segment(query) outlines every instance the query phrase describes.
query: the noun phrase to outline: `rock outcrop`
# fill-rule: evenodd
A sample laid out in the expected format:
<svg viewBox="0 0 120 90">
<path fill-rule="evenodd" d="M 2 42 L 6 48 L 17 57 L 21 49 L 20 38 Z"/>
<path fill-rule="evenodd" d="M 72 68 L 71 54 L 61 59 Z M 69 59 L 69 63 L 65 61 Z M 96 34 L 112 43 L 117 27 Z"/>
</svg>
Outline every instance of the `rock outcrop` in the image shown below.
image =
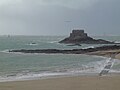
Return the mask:
<svg viewBox="0 0 120 90">
<path fill-rule="evenodd" d="M 87 33 L 84 33 L 84 30 L 73 30 L 71 34 L 70 32 L 70 36 L 67 38 L 66 38 L 63 40 L 58 43 L 60 43 L 71 44 L 69 43 L 76 44 L 114 44 L 114 42 L 107 41 L 102 39 L 98 39 L 98 40 L 92 38 L 87 35 Z"/>
<path fill-rule="evenodd" d="M 9 52 L 15 52 L 28 53 L 45 53 L 50 54 L 55 53 L 53 54 L 57 53 L 68 54 L 86 54 L 91 52 L 102 51 L 106 50 L 104 51 L 109 50 L 116 50 L 120 49 L 120 45 L 112 45 L 108 46 L 103 46 L 94 48 L 80 49 L 64 50 L 54 49 L 42 49 L 28 50 L 24 49 L 18 50 L 9 50 Z M 120 52 L 119 51 L 119 53 L 120 53 Z"/>
</svg>

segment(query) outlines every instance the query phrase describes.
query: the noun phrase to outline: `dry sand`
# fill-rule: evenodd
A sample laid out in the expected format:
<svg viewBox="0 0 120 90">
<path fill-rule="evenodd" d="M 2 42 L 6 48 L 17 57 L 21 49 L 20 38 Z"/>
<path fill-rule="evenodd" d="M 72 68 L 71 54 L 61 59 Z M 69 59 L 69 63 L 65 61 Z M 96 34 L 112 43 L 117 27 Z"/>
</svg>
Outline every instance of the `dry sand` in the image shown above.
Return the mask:
<svg viewBox="0 0 120 90">
<path fill-rule="evenodd" d="M 106 76 L 102 77 L 96 76 L 80 76 L 78 77 L 70 77 L 58 78 L 50 79 L 38 80 L 26 81 L 12 82 L 8 82 L 0 83 L 0 90 L 120 90 L 120 76 Z"/>
<path fill-rule="evenodd" d="M 103 77 L 97 76 L 82 76 L 70 77 L 54 78 L 48 79 L 36 80 L 22 81 L 8 82 L 4 82 L 0 83 L 0 90 L 120 90 L 120 75 L 112 75 L 108 76 L 101 76 Z M 105 55 L 105 51 L 103 52 L 99 52 L 98 55 L 102 53 L 104 53 L 104 56 L 108 56 L 110 55 L 107 55 L 108 51 L 107 52 Z M 119 59 L 120 59 L 120 54 L 116 55 L 116 58 Z M 115 50 L 114 52 L 116 52 Z"/>
<path fill-rule="evenodd" d="M 110 57 L 114 54 L 116 54 L 114 58 L 117 59 L 119 59 L 120 61 L 120 50 L 109 50 L 105 51 L 99 51 L 87 53 L 89 55 L 95 55 L 99 56 Z"/>
<path fill-rule="evenodd" d="M 117 54 L 115 58 L 120 60 L 120 54 Z"/>
</svg>

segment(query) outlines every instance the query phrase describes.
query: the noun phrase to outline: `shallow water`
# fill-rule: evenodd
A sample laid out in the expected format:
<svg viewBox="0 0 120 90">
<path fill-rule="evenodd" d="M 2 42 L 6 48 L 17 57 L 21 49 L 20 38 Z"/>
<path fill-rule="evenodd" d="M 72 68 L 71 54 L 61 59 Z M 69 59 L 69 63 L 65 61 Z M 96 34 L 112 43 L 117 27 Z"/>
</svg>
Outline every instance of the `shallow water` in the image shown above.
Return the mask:
<svg viewBox="0 0 120 90">
<path fill-rule="evenodd" d="M 99 73 L 102 68 L 103 68 L 105 63 L 107 60 L 107 58 L 94 56 L 82 55 L 76 55 L 72 54 L 68 55 L 64 54 L 31 54 L 13 53 L 7 53 L 7 50 L 16 49 L 71 49 L 84 48 L 100 46 L 100 45 L 84 44 L 81 46 L 69 46 L 62 44 L 57 43 L 65 37 L 59 36 L 13 36 L 9 37 L 5 36 L 1 36 L 0 39 L 0 81 L 16 80 L 27 79 L 35 78 L 40 77 L 45 77 L 61 75 L 65 75 L 82 74 Z M 120 61 L 118 60 L 117 59 L 111 71 L 115 72 L 119 72 L 120 70 Z M 120 37 L 113 38 L 114 37 L 109 38 L 107 37 L 105 38 L 104 36 L 104 39 L 109 40 L 113 40 L 119 41 Z M 35 43 L 35 45 L 34 45 L 31 43 Z"/>
</svg>

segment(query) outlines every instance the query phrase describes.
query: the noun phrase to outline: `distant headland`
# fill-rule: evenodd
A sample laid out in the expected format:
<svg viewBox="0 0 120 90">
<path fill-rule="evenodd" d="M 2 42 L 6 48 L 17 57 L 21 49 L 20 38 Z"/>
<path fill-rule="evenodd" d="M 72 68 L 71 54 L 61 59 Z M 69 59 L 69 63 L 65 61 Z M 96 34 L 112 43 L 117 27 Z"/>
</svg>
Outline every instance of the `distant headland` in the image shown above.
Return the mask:
<svg viewBox="0 0 120 90">
<path fill-rule="evenodd" d="M 114 42 L 107 41 L 102 39 L 93 39 L 93 38 L 88 36 L 87 33 L 84 32 L 84 30 L 78 30 L 74 29 L 76 30 L 72 30 L 72 33 L 70 33 L 70 36 L 60 41 L 59 43 L 70 44 L 114 44 Z"/>
</svg>

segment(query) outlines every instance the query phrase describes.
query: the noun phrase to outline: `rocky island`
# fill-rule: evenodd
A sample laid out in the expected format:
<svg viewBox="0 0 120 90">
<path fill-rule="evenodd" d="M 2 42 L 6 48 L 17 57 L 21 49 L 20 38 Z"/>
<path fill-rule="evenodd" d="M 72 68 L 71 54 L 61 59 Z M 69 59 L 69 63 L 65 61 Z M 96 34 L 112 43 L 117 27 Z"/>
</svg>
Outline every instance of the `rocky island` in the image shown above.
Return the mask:
<svg viewBox="0 0 120 90">
<path fill-rule="evenodd" d="M 58 43 L 71 44 L 114 44 L 114 42 L 107 41 L 102 39 L 93 39 L 93 38 L 88 36 L 87 33 L 84 33 L 84 30 L 73 30 L 72 33 L 69 34 L 71 35 Z"/>
<path fill-rule="evenodd" d="M 71 44 L 72 47 L 72 45 L 76 45 L 80 46 L 82 44 L 114 44 L 112 45 L 106 45 L 98 47 L 93 48 L 81 49 L 74 49 L 66 50 L 60 49 L 62 50 L 58 49 L 33 49 L 35 50 L 29 49 L 30 50 L 25 49 L 15 50 L 9 50 L 9 52 L 14 52 L 29 53 L 39 53 L 54 54 L 60 53 L 63 54 L 83 54 L 96 55 L 100 55 L 100 56 L 112 54 L 117 53 L 117 54 L 120 53 L 120 46 L 117 42 L 116 44 L 117 44 L 119 45 L 114 45 L 116 43 L 112 42 L 101 39 L 97 39 L 97 40 L 92 38 L 87 35 L 87 33 L 84 33 L 84 30 L 73 30 L 69 37 L 64 39 L 65 40 L 60 41 L 59 43 Z M 103 51 L 107 51 L 108 52 L 103 52 Z M 117 50 L 119 51 L 116 51 Z"/>
</svg>

